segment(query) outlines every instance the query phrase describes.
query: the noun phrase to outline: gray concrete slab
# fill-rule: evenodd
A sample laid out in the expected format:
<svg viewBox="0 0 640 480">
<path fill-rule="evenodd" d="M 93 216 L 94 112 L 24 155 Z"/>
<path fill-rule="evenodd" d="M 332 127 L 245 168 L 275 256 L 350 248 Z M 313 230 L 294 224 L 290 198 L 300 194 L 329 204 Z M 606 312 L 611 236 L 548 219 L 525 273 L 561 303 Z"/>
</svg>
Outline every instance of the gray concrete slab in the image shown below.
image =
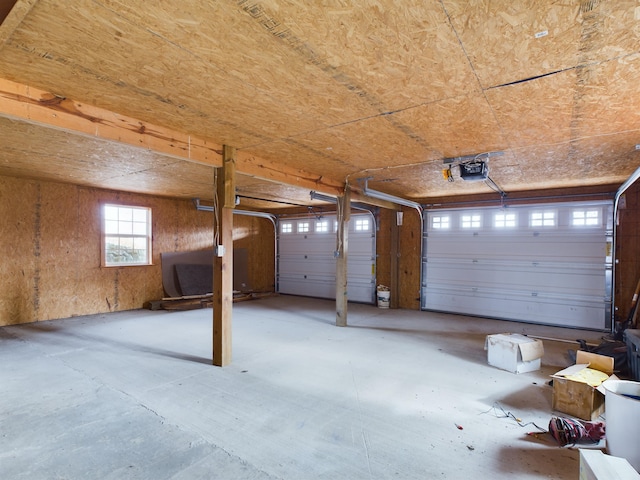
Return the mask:
<svg viewBox="0 0 640 480">
<path fill-rule="evenodd" d="M 221 368 L 211 366 L 211 309 L 180 312 L 140 310 L 0 328 L 0 478 L 31 479 L 47 478 L 172 479 L 210 478 L 239 479 L 523 478 L 578 478 L 578 450 L 558 447 L 548 435 L 532 436 L 533 424 L 522 427 L 504 412 L 546 428 L 552 415 L 549 375 L 570 363 L 566 351 L 575 344 L 546 340 L 541 371 L 517 375 L 486 365 L 485 335 L 510 331 L 572 341 L 579 337 L 596 342 L 602 333 L 432 313 L 381 309 L 366 305 L 350 305 L 348 328 L 335 327 L 334 302 L 281 296 L 233 305 L 233 365 Z"/>
</svg>

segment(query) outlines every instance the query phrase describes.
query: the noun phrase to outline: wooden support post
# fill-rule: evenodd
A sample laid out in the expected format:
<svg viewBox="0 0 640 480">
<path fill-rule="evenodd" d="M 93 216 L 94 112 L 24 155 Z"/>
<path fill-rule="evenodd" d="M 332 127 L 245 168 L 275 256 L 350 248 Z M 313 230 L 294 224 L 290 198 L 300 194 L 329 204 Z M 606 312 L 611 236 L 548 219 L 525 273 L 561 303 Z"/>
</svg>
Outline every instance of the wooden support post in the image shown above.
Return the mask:
<svg viewBox="0 0 640 480">
<path fill-rule="evenodd" d="M 348 302 L 347 281 L 347 277 L 348 271 L 347 267 L 348 253 L 348 236 L 351 206 L 349 185 L 345 186 L 344 196 L 338 197 L 338 217 L 336 271 L 336 326 L 347 326 L 347 306 Z"/>
<path fill-rule="evenodd" d="M 216 181 L 217 202 L 214 206 L 214 231 L 215 238 L 214 247 L 213 310 L 213 364 L 217 366 L 230 365 L 232 356 L 232 316 L 233 294 L 233 211 L 235 207 L 235 149 L 226 145 L 223 148 L 223 166 L 217 170 Z"/>
</svg>

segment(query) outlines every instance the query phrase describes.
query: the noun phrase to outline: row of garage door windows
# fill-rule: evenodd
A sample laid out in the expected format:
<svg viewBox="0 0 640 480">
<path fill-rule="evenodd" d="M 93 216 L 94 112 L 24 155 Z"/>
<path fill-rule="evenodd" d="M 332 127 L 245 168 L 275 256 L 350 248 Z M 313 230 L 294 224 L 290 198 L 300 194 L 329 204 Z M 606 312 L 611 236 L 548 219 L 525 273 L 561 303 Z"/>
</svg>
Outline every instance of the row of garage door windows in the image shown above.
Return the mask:
<svg viewBox="0 0 640 480">
<path fill-rule="evenodd" d="M 290 221 L 280 223 L 280 233 L 284 234 L 301 233 L 322 233 L 337 232 L 338 222 L 322 219 L 314 222 L 307 220 Z M 591 209 L 576 209 L 571 212 L 570 225 L 575 227 L 590 226 L 596 227 L 601 225 L 602 218 L 600 209 L 595 208 Z M 528 223 L 530 227 L 554 227 L 558 225 L 558 215 L 556 210 L 529 212 Z M 493 228 L 516 228 L 518 224 L 518 214 L 514 212 L 499 212 L 493 214 Z M 482 213 L 466 213 L 458 216 L 459 226 L 463 229 L 482 228 L 483 217 Z M 452 218 L 450 214 L 439 215 L 434 213 L 430 219 L 431 229 L 444 230 L 452 227 Z M 355 219 L 354 231 L 359 232 L 365 232 L 370 231 L 372 226 L 369 218 L 364 217 Z"/>
</svg>

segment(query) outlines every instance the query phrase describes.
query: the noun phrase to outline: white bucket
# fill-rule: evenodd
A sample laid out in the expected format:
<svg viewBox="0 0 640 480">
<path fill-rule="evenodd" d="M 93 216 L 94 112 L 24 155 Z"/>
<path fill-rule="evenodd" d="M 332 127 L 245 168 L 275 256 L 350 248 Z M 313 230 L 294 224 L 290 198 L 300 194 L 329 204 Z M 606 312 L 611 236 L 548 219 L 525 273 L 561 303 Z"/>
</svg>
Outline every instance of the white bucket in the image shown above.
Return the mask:
<svg viewBox="0 0 640 480">
<path fill-rule="evenodd" d="M 381 308 L 389 308 L 390 298 L 390 291 L 386 290 L 377 290 L 377 299 L 378 307 Z"/>
<path fill-rule="evenodd" d="M 606 390 L 605 401 L 606 446 L 609 454 L 618 457 L 625 458 L 636 470 L 640 472 L 640 400 L 625 395 L 632 395 L 640 398 L 640 382 L 613 380 L 608 380 L 602 384 Z"/>
</svg>

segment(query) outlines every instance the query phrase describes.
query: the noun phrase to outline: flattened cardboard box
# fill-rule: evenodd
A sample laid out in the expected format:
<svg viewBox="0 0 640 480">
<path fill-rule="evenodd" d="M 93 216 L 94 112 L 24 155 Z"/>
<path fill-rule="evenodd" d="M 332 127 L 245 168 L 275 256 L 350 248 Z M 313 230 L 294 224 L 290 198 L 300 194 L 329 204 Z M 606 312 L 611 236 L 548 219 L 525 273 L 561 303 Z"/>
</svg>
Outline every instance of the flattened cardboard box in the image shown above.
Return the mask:
<svg viewBox="0 0 640 480">
<path fill-rule="evenodd" d="M 485 350 L 487 350 L 488 364 L 514 373 L 522 373 L 534 371 L 540 369 L 541 362 L 541 358 L 544 354 L 544 350 L 542 341 L 519 334 L 504 333 L 504 334 L 487 335 L 485 342 Z"/>
<path fill-rule="evenodd" d="M 577 374 L 585 368 L 595 369 L 610 376 L 606 379 L 618 379 L 613 373 L 614 363 L 614 358 L 583 351 L 577 351 L 576 358 L 576 364 L 560 371 L 552 375 L 553 383 L 552 409 L 580 419 L 589 421 L 597 419 L 605 410 L 605 392 L 602 385 L 593 386 L 566 377 Z"/>
</svg>

